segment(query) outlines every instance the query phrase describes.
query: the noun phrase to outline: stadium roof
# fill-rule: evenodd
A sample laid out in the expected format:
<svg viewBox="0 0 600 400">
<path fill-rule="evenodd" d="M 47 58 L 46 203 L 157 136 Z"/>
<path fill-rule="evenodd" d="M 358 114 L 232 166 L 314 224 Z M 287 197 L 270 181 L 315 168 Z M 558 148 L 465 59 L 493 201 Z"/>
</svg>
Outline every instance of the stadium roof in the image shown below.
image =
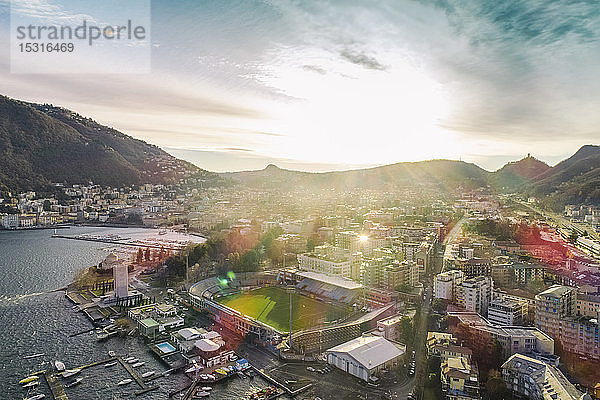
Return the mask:
<svg viewBox="0 0 600 400">
<path fill-rule="evenodd" d="M 362 288 L 362 285 L 351 280 L 346 278 L 320 273 L 308 271 L 303 271 L 295 273 L 298 276 L 315 280 L 351 290 Z"/>
<path fill-rule="evenodd" d="M 362 336 L 332 348 L 327 351 L 327 353 L 333 352 L 338 353 L 346 353 L 367 369 L 372 369 L 405 353 L 391 342 L 380 336 Z"/>
</svg>

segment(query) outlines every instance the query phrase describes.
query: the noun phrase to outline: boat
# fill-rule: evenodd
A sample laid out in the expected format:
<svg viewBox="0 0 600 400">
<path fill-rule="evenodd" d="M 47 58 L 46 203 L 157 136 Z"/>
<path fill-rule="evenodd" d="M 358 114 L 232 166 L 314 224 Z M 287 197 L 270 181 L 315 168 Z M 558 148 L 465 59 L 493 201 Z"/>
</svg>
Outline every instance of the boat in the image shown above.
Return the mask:
<svg viewBox="0 0 600 400">
<path fill-rule="evenodd" d="M 23 384 L 22 385 L 30 382 L 35 381 L 39 379 L 39 376 L 35 375 L 33 375 L 26 377 L 19 381 L 19 384 Z"/>
<path fill-rule="evenodd" d="M 23 400 L 40 400 L 45 398 L 45 394 L 38 394 L 31 397 L 29 397 Z"/>
<path fill-rule="evenodd" d="M 202 387 L 201 389 L 204 391 L 211 391 L 212 389 L 212 387 Z"/>
<path fill-rule="evenodd" d="M 132 382 L 133 380 L 129 378 L 127 379 L 125 379 L 117 383 L 117 385 L 121 386 L 126 385 Z"/>
<path fill-rule="evenodd" d="M 196 392 L 196 393 L 194 397 L 207 397 L 211 394 L 209 392 L 205 391 L 200 391 Z"/>
<path fill-rule="evenodd" d="M 251 394 L 249 397 L 250 400 L 264 400 L 276 394 L 277 392 L 277 388 L 273 386 L 269 386 L 269 387 L 259 390 Z"/>
<path fill-rule="evenodd" d="M 62 377 L 65 378 L 67 378 L 75 375 L 81 372 L 81 369 L 69 369 L 71 370 L 66 370 L 62 373 Z"/>
<path fill-rule="evenodd" d="M 132 356 L 128 357 L 122 360 L 128 363 L 133 360 L 135 360 L 135 357 Z"/>
<path fill-rule="evenodd" d="M 129 359 L 127 362 L 127 363 L 132 364 L 139 362 L 139 359 L 137 358 L 131 358 L 133 359 Z"/>
<path fill-rule="evenodd" d="M 32 381 L 23 385 L 22 387 L 25 388 L 32 388 L 38 386 L 40 384 L 39 380 L 35 380 L 33 381 Z"/>
<path fill-rule="evenodd" d="M 69 388 L 70 388 L 80 383 L 83 379 L 84 378 L 77 378 L 65 384 L 64 387 Z"/>
<path fill-rule="evenodd" d="M 138 362 L 134 364 L 133 363 L 132 367 L 137 368 L 142 366 L 145 365 L 145 362 Z"/>
<path fill-rule="evenodd" d="M 44 353 L 36 353 L 36 354 L 24 356 L 23 358 L 25 359 L 29 359 L 41 357 L 45 355 Z"/>
<path fill-rule="evenodd" d="M 57 371 L 61 372 L 65 370 L 66 368 L 64 363 L 58 360 L 54 362 L 54 365 Z"/>
<path fill-rule="evenodd" d="M 104 367 L 107 368 L 111 367 L 117 364 L 117 363 L 115 360 L 114 362 L 110 362 L 105 364 Z"/>
<path fill-rule="evenodd" d="M 143 379 L 144 378 L 147 378 L 155 374 L 155 371 L 148 371 L 150 372 L 146 372 L 141 375 Z"/>
</svg>

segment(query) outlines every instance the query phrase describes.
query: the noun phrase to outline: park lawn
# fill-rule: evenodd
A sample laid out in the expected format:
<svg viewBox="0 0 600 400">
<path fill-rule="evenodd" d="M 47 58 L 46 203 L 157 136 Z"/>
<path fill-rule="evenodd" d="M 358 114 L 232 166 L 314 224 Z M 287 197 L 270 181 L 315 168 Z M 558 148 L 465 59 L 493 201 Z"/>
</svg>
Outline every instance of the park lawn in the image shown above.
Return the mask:
<svg viewBox="0 0 600 400">
<path fill-rule="evenodd" d="M 247 316 L 269 325 L 278 331 L 284 333 L 289 331 L 289 303 L 290 295 L 284 288 L 276 286 L 270 286 L 225 296 L 217 299 L 218 302 L 238 311 Z M 318 326 L 326 322 L 330 322 L 346 316 L 350 312 L 349 308 L 331 304 L 321 301 L 293 292 L 292 297 L 292 331 L 295 332 Z"/>
</svg>

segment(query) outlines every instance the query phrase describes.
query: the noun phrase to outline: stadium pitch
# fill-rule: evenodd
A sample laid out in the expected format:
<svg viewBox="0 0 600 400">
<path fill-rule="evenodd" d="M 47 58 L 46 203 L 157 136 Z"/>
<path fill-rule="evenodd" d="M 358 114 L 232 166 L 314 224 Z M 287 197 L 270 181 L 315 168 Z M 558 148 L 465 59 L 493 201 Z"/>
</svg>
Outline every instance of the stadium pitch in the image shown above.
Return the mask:
<svg viewBox="0 0 600 400">
<path fill-rule="evenodd" d="M 224 305 L 238 311 L 243 314 L 266 324 L 282 333 L 289 331 L 289 304 L 290 296 L 286 289 L 277 286 L 264 287 L 221 297 L 215 300 Z M 292 331 L 295 332 L 319 326 L 326 322 L 332 322 L 346 316 L 351 312 L 351 308 L 332 304 L 303 295 L 297 292 L 292 292 Z"/>
</svg>

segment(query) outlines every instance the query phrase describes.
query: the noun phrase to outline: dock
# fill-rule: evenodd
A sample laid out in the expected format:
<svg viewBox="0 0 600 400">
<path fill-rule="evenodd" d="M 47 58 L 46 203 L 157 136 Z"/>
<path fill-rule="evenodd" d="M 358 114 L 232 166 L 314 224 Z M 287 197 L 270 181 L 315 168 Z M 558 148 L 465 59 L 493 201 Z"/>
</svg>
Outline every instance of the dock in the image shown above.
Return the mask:
<svg viewBox="0 0 600 400">
<path fill-rule="evenodd" d="M 137 396 L 159 388 L 159 385 L 149 386 L 146 383 L 134 369 L 120 357 L 112 357 L 101 360 L 77 367 L 71 369 L 78 369 L 82 370 L 88 368 L 107 363 L 117 360 L 138 384 L 142 388 L 134 392 L 136 396 Z M 44 375 L 46 381 L 51 391 L 54 400 L 69 400 L 64 390 L 64 387 L 59 379 L 60 373 L 55 373 L 49 370 L 43 370 L 30 374 L 33 375 Z M 159 373 L 157 377 L 163 376 L 164 375 Z"/>
<path fill-rule="evenodd" d="M 136 391 L 135 394 L 137 396 L 153 390 L 158 389 L 159 386 L 148 386 L 144 380 L 141 377 L 133 368 L 130 364 L 124 361 L 121 357 L 117 357 L 117 359 L 120 363 L 137 383 L 142 389 Z"/>
<path fill-rule="evenodd" d="M 69 400 L 60 381 L 58 380 L 57 375 L 52 373 L 48 370 L 44 371 L 44 376 L 50 388 L 52 395 L 55 400 Z"/>
</svg>

